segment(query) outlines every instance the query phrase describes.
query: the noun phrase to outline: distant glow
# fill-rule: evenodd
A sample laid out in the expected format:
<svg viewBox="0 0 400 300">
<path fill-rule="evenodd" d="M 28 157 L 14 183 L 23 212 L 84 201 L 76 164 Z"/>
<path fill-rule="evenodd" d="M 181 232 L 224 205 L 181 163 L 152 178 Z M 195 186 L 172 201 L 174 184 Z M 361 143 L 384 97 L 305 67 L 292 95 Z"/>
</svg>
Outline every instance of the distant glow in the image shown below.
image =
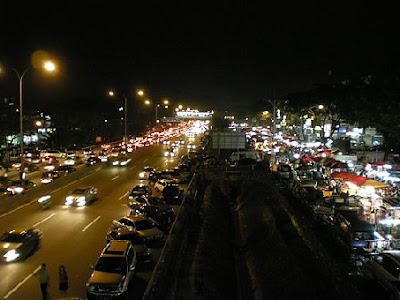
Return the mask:
<svg viewBox="0 0 400 300">
<path fill-rule="evenodd" d="M 142 90 L 140 90 L 136 93 L 140 96 L 143 96 L 144 95 L 144 91 Z"/>
<path fill-rule="evenodd" d="M 147 99 L 144 101 L 145 106 L 146 105 L 150 105 L 151 103 L 151 101 Z"/>
<path fill-rule="evenodd" d="M 324 105 L 318 105 L 318 109 L 323 109 L 324 107 Z"/>
</svg>

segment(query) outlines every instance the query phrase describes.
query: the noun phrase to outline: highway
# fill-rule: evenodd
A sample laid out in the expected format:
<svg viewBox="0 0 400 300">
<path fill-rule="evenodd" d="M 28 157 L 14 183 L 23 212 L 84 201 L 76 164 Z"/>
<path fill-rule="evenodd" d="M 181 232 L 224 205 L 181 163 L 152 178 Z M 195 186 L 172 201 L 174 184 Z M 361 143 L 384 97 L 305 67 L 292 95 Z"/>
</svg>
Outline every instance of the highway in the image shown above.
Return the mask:
<svg viewBox="0 0 400 300">
<path fill-rule="evenodd" d="M 126 205 L 128 192 L 132 187 L 141 182 L 138 175 L 145 165 L 149 165 L 160 170 L 173 167 L 178 164 L 179 157 L 187 152 L 186 147 L 181 147 L 178 154 L 173 158 L 164 158 L 163 153 L 164 145 L 153 145 L 149 147 L 140 148 L 128 155 L 133 159 L 127 167 L 105 166 L 98 171 L 85 176 L 51 192 L 53 201 L 49 209 L 42 211 L 40 206 L 31 199 L 32 203 L 11 212 L 0 216 L 0 228 L 1 232 L 18 228 L 25 229 L 33 227 L 41 230 L 43 234 L 40 248 L 31 256 L 24 261 L 0 265 L 0 299 L 41 299 L 39 279 L 31 274 L 43 263 L 47 264 L 50 275 L 49 296 L 54 299 L 65 297 L 75 297 L 86 298 L 85 284 L 91 272 L 91 267 L 96 261 L 105 245 L 105 235 L 113 220 L 129 213 L 129 209 Z M 73 188 L 93 186 L 98 189 L 98 200 L 86 207 L 65 207 L 64 202 L 67 194 Z M 141 299 L 147 283 L 151 277 L 152 270 L 158 259 L 162 248 L 151 248 L 153 255 L 153 262 L 149 265 L 140 266 L 133 284 L 133 299 Z M 66 294 L 58 290 L 58 265 L 65 265 L 69 278 L 69 288 Z M 31 174 L 32 178 L 39 176 Z"/>
</svg>

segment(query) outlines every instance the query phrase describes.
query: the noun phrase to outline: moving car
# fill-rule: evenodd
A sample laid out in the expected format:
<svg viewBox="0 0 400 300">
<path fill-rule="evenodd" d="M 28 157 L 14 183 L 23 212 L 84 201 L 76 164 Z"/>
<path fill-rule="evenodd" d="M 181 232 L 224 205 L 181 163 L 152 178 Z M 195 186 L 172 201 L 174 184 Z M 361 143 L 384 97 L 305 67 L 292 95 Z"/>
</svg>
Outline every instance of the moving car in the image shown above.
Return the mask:
<svg viewBox="0 0 400 300">
<path fill-rule="evenodd" d="M 81 157 L 77 156 L 69 156 L 64 160 L 64 164 L 66 165 L 73 166 L 78 165 L 83 163 L 83 161 Z"/>
<path fill-rule="evenodd" d="M 136 271 L 137 259 L 136 253 L 131 242 L 127 240 L 112 240 L 103 250 L 86 285 L 87 295 L 87 299 L 108 299 L 120 297 L 126 298 L 129 291 L 129 285 Z"/>
<path fill-rule="evenodd" d="M 56 167 L 54 171 L 62 174 L 68 174 L 72 172 L 76 171 L 76 169 L 69 165 L 61 165 L 61 166 Z"/>
<path fill-rule="evenodd" d="M 154 241 L 161 241 L 164 237 L 164 233 L 158 228 L 147 218 L 143 216 L 127 216 L 113 221 L 114 228 L 118 228 L 125 227 L 136 231 L 139 235 L 143 237 L 143 238 L 146 243 Z"/>
<path fill-rule="evenodd" d="M 143 237 L 134 230 L 124 227 L 120 228 L 108 231 L 106 238 L 108 244 L 112 240 L 127 240 L 131 242 L 136 253 L 138 263 L 146 263 L 151 261 L 152 256 L 150 251 L 148 247 L 144 242 Z"/>
<path fill-rule="evenodd" d="M 98 157 L 94 156 L 90 156 L 86 161 L 85 164 L 88 166 L 90 166 L 100 163 L 101 161 Z"/>
<path fill-rule="evenodd" d="M 93 187 L 88 187 L 86 188 L 78 188 L 73 190 L 66 198 L 65 205 L 68 206 L 82 206 L 87 205 L 87 204 L 92 202 L 97 199 L 97 189 Z"/>
<path fill-rule="evenodd" d="M 30 255 L 38 248 L 42 234 L 40 230 L 36 229 L 30 229 L 26 230 L 14 230 L 4 233 L 0 238 L 0 254 L 3 261 L 7 262 L 11 262 L 25 259 Z"/>
<path fill-rule="evenodd" d="M 42 155 L 44 157 L 52 156 L 58 158 L 63 158 L 67 157 L 67 154 L 64 152 L 57 150 L 49 150 L 45 151 Z"/>
<path fill-rule="evenodd" d="M 44 172 L 42 173 L 41 182 L 45 184 L 48 183 L 49 183 L 58 178 L 62 176 L 64 174 L 53 171 L 47 171 L 49 172 Z"/>
<path fill-rule="evenodd" d="M 8 188 L 7 186 L 7 191 L 12 195 L 20 194 L 24 192 L 25 190 L 36 186 L 37 185 L 33 182 L 28 180 L 15 180 L 10 182 Z"/>
<path fill-rule="evenodd" d="M 150 186 L 142 184 L 139 184 L 132 188 L 132 189 L 128 197 L 128 199 L 132 199 L 138 196 L 145 196 L 150 195 L 152 194 L 152 190 Z"/>
<path fill-rule="evenodd" d="M 118 158 L 113 160 L 112 163 L 113 166 L 127 166 L 131 160 L 132 159 L 122 156 L 118 157 Z"/>
</svg>

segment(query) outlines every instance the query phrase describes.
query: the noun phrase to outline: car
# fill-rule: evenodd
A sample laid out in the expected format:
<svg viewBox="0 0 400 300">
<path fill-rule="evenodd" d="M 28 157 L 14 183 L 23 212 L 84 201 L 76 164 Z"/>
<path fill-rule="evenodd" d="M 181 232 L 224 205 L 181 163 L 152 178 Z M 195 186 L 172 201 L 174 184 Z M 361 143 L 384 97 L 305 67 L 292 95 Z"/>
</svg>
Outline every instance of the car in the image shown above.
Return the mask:
<svg viewBox="0 0 400 300">
<path fill-rule="evenodd" d="M 57 167 L 56 167 L 54 171 L 60 173 L 64 174 L 68 174 L 76 171 L 76 169 L 69 165 L 62 165 Z"/>
<path fill-rule="evenodd" d="M 92 202 L 97 199 L 97 189 L 94 187 L 88 187 L 84 188 L 77 188 L 70 192 L 66 198 L 65 203 L 66 206 L 74 206 L 72 205 L 79 206 L 84 206 Z"/>
<path fill-rule="evenodd" d="M 110 154 L 111 157 L 119 157 L 121 153 L 121 148 L 119 147 L 113 147 L 115 148 L 111 149 Z"/>
<path fill-rule="evenodd" d="M 136 253 L 138 263 L 146 263 L 151 262 L 152 255 L 148 247 L 145 243 L 143 237 L 134 230 L 124 227 L 108 231 L 106 236 L 107 244 L 112 240 L 127 240 L 131 242 Z"/>
<path fill-rule="evenodd" d="M 136 231 L 140 235 L 141 235 L 146 243 L 163 240 L 165 234 L 158 228 L 154 224 L 151 220 L 146 217 L 142 216 L 127 216 L 113 221 L 113 229 L 118 228 L 124 227 L 129 228 Z"/>
<path fill-rule="evenodd" d="M 7 192 L 8 191 L 10 195 L 14 195 L 24 193 L 26 189 L 28 189 L 36 186 L 37 185 L 33 182 L 28 180 L 15 180 L 10 182 L 7 188 Z"/>
<path fill-rule="evenodd" d="M 42 152 L 42 157 L 46 157 L 51 156 L 58 158 L 63 158 L 67 157 L 67 154 L 64 152 L 57 150 L 48 150 L 43 153 Z"/>
<path fill-rule="evenodd" d="M 97 156 L 90 156 L 86 161 L 86 163 L 85 161 L 86 166 L 91 166 L 102 162 L 101 161 Z"/>
<path fill-rule="evenodd" d="M 168 185 L 173 184 L 177 184 L 177 181 L 174 179 L 161 179 L 157 180 L 154 186 L 155 190 L 159 192 L 162 192 L 164 188 Z"/>
<path fill-rule="evenodd" d="M 132 199 L 138 196 L 145 196 L 150 195 L 152 194 L 152 190 L 150 186 L 142 184 L 139 184 L 132 188 L 129 195 L 128 194 L 128 199 Z"/>
<path fill-rule="evenodd" d="M 12 262 L 25 259 L 35 251 L 39 246 L 42 235 L 41 231 L 38 229 L 29 229 L 25 230 L 12 230 L 4 233 L 0 238 L 0 253 L 1 257 L 4 262 Z"/>
<path fill-rule="evenodd" d="M 102 161 L 100 162 L 107 162 L 108 160 L 108 154 L 105 152 L 101 152 L 98 154 L 98 158 Z"/>
<path fill-rule="evenodd" d="M 83 163 L 83 161 L 81 157 L 79 156 L 71 155 L 73 156 L 69 156 L 64 160 L 64 164 L 70 166 L 78 165 Z"/>
<path fill-rule="evenodd" d="M 144 205 L 132 204 L 129 206 L 131 209 L 131 215 L 141 215 L 151 219 L 154 224 L 165 233 L 169 232 L 172 223 L 175 218 L 175 213 L 172 207 L 168 205 Z"/>
<path fill-rule="evenodd" d="M 93 271 L 86 285 L 87 297 L 89 299 L 106 299 L 117 298 L 119 299 L 128 297 L 129 287 L 130 283 L 134 277 L 136 271 L 137 261 L 137 256 L 135 251 L 131 242 L 127 240 L 111 240 L 103 250 L 93 269 Z"/>
<path fill-rule="evenodd" d="M 49 183 L 58 178 L 62 176 L 63 176 L 63 174 L 58 172 L 52 171 L 42 172 L 41 182 L 45 184 L 48 183 Z"/>
<path fill-rule="evenodd" d="M 41 158 L 41 163 L 45 165 L 58 163 L 58 161 L 56 157 L 54 156 L 45 156 Z"/>
<path fill-rule="evenodd" d="M 373 279 L 380 284 L 383 288 L 389 295 L 390 299 L 400 299 L 400 250 L 386 250 L 376 256 L 367 263 L 365 268 L 366 276 Z"/>
<path fill-rule="evenodd" d="M 165 150 L 164 153 L 164 157 L 175 157 L 175 153 L 174 148 L 169 148 Z"/>
<path fill-rule="evenodd" d="M 127 166 L 131 160 L 131 159 L 124 156 L 121 156 L 117 158 L 112 161 L 112 165 L 115 166 Z"/>
<path fill-rule="evenodd" d="M 172 184 L 165 186 L 165 187 L 162 191 L 162 198 L 166 203 L 171 205 L 174 204 L 180 204 L 182 201 L 183 196 L 184 192 L 182 188 L 181 190 L 177 184 Z"/>
<path fill-rule="evenodd" d="M 149 205 L 153 206 L 160 205 L 166 205 L 166 202 L 161 199 L 162 198 L 157 197 L 141 195 L 142 196 L 137 196 L 130 199 L 129 198 L 128 206 L 137 205 Z"/>
<path fill-rule="evenodd" d="M 39 168 L 36 164 L 30 163 L 24 163 L 22 168 L 25 173 L 29 173 L 34 172 L 39 170 Z M 21 171 L 21 165 L 17 167 L 16 170 Z"/>
<path fill-rule="evenodd" d="M 143 171 L 139 173 L 139 178 L 142 180 L 146 180 L 150 178 L 151 174 L 155 172 L 155 168 L 147 166 L 146 165 L 143 169 Z"/>
</svg>

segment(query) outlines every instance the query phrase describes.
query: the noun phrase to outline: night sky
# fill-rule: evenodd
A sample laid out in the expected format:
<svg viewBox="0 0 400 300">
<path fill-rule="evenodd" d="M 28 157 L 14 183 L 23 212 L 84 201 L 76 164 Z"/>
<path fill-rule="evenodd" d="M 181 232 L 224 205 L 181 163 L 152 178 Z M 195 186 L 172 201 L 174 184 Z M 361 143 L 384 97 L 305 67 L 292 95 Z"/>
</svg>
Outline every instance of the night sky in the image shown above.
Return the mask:
<svg viewBox="0 0 400 300">
<path fill-rule="evenodd" d="M 390 72 L 397 70 L 399 50 L 397 16 L 394 7 L 367 6 L 363 1 L 333 2 L 294 5 L 288 1 L 277 4 L 253 4 L 249 1 L 174 1 L 128 1 L 129 5 L 109 1 L 107 5 L 94 2 L 92 6 L 72 5 L 65 2 L 38 2 L 34 4 L 22 4 L 18 8 L 2 2 L 0 28 L 0 63 L 22 70 L 29 66 L 29 57 L 35 50 L 42 49 L 47 51 L 59 59 L 61 68 L 58 75 L 53 78 L 46 78 L 34 72 L 27 75 L 24 82 L 26 105 L 45 107 L 66 105 L 73 107 L 89 107 L 109 101 L 105 96 L 106 89 L 112 86 L 129 95 L 133 94 L 135 88 L 142 87 L 148 92 L 150 98 L 156 101 L 166 96 L 175 103 L 203 109 L 246 109 L 261 99 L 281 98 L 290 93 L 311 89 L 315 84 L 328 83 L 330 69 L 335 79 L 345 79 L 378 71 Z M 0 96 L 17 95 L 17 81 L 14 74 L 0 76 Z"/>
</svg>

